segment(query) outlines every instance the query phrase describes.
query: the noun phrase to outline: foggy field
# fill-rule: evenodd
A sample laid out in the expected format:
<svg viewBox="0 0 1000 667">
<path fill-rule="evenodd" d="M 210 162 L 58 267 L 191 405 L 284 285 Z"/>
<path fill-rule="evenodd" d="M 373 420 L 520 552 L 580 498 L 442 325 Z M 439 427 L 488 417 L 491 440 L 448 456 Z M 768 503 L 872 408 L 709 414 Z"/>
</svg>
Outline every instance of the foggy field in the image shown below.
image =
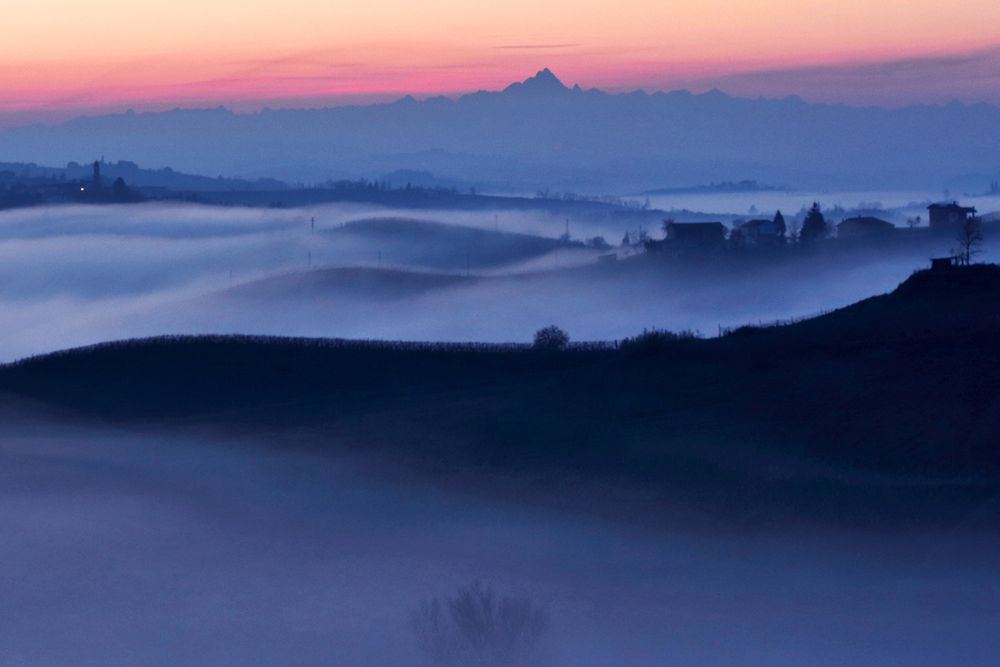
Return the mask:
<svg viewBox="0 0 1000 667">
<path fill-rule="evenodd" d="M 409 613 L 423 600 L 477 579 L 527 595 L 545 607 L 552 619 L 545 666 L 776 665 L 990 665 L 1000 647 L 995 631 L 1000 615 L 1000 578 L 991 555 L 998 545 L 989 537 L 958 531 L 885 535 L 792 527 L 767 532 L 650 530 L 495 499 L 488 502 L 421 483 L 375 461 L 266 446 L 247 436 L 154 435 L 141 430 L 60 425 L 58 419 L 32 420 L 22 405 L 19 418 L 6 411 L 0 431 L 2 574 L 0 660 L 5 665 L 275 665 L 423 666 L 408 624 Z"/>
<path fill-rule="evenodd" d="M 1000 545 L 996 439 L 1000 405 L 990 391 L 1000 377 L 995 338 L 1000 280 L 987 268 L 960 289 L 917 276 L 898 292 L 789 327 L 747 331 L 717 339 L 545 354 L 522 348 L 422 347 L 244 337 L 158 339 L 80 350 L 0 367 L 0 665 L 319 665 L 429 667 L 410 625 L 421 603 L 477 581 L 533 601 L 552 619 L 535 667 L 797 665 L 991 665 L 1000 647 L 1000 577 L 992 556 Z M 714 334 L 717 326 L 808 315 L 890 291 L 949 240 L 913 233 L 894 246 L 842 244 L 785 258 L 668 263 L 654 256 L 597 264 L 597 250 L 556 245 L 560 221 L 527 213 L 500 222 L 491 213 L 404 212 L 345 206 L 283 211 L 177 206 L 125 206 L 27 210 L 0 214 L 0 314 L 4 361 L 69 346 L 145 335 L 228 333 L 441 341 L 529 342 L 535 329 L 555 322 L 578 340 L 620 339 L 652 326 Z M 587 233 L 625 233 L 592 220 Z"/>
<path fill-rule="evenodd" d="M 0 325 L 6 333 L 0 360 L 107 340 L 159 334 L 234 333 L 455 341 L 526 342 L 539 327 L 558 323 L 576 340 L 613 340 L 655 327 L 715 334 L 717 327 L 814 314 L 889 290 L 930 257 L 948 251 L 949 239 L 909 240 L 892 249 L 861 249 L 825 257 L 728 267 L 708 266 L 673 267 L 654 262 L 617 262 L 621 266 L 597 267 L 595 250 L 560 246 L 553 239 L 563 232 L 565 221 L 546 212 L 394 211 L 351 205 L 285 210 L 156 205 L 34 208 L 0 213 Z M 616 244 L 627 229 L 610 220 L 575 220 L 570 229 L 576 239 L 599 235 Z M 987 260 L 996 240 L 987 235 Z"/>
</svg>

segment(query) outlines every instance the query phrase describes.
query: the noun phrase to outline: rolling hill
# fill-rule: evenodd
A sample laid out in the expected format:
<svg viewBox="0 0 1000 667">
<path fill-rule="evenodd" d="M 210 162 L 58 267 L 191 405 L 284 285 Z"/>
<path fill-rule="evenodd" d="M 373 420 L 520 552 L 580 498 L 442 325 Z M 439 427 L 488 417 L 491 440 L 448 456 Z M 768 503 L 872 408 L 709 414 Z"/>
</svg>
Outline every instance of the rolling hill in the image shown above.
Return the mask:
<svg viewBox="0 0 1000 667">
<path fill-rule="evenodd" d="M 740 330 L 716 340 L 643 336 L 614 347 L 539 353 L 520 346 L 475 346 L 225 337 L 138 340 L 46 355 L 0 368 L 0 393 L 10 401 L 41 403 L 63 415 L 157 429 L 209 428 L 263 439 L 276 445 L 322 448 L 335 441 L 362 456 L 377 456 L 445 483 L 526 498 L 535 496 L 583 511 L 605 511 L 623 497 L 645 522 L 664 507 L 758 523 L 802 517 L 883 527 L 912 523 L 974 521 L 997 526 L 1000 482 L 1000 318 L 1000 267 L 982 266 L 942 273 L 918 272 L 893 292 L 790 326 Z"/>
<path fill-rule="evenodd" d="M 449 274 L 359 267 L 355 268 L 324 268 L 311 271 L 286 273 L 245 283 L 224 292 L 222 296 L 257 300 L 302 297 L 316 301 L 335 298 L 353 299 L 361 302 L 405 300 L 432 291 L 470 284 L 475 278 Z"/>
<path fill-rule="evenodd" d="M 492 268 L 524 261 L 557 250 L 562 245 L 558 240 L 531 235 L 495 231 L 428 221 L 396 218 L 375 218 L 354 221 L 324 233 L 334 239 L 345 237 L 375 244 L 397 262 L 407 265 L 446 271 L 462 271 L 471 266 L 477 269 Z"/>
</svg>

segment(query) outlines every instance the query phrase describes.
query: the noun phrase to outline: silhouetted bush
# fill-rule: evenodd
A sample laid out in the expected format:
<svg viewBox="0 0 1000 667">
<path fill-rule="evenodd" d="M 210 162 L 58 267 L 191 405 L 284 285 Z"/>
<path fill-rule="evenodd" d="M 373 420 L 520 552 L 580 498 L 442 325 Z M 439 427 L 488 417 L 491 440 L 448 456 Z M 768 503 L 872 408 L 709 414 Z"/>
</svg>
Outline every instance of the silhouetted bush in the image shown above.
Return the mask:
<svg viewBox="0 0 1000 667">
<path fill-rule="evenodd" d="M 499 596 L 492 589 L 477 582 L 459 590 L 455 597 L 446 599 L 435 598 L 425 602 L 412 615 L 412 625 L 419 644 L 435 667 L 528 667 L 538 664 L 543 640 L 549 626 L 548 614 L 525 596 Z"/>
<path fill-rule="evenodd" d="M 699 337 L 697 333 L 687 330 L 680 332 L 673 332 L 668 330 L 653 329 L 645 330 L 640 335 L 622 340 L 619 346 L 620 350 L 627 354 L 641 354 L 664 349 L 682 340 L 692 340 Z"/>
<path fill-rule="evenodd" d="M 566 349 L 569 345 L 570 339 L 568 334 L 558 327 L 553 325 L 538 330 L 534 335 L 533 348 L 537 350 L 546 351 L 560 351 Z"/>
</svg>

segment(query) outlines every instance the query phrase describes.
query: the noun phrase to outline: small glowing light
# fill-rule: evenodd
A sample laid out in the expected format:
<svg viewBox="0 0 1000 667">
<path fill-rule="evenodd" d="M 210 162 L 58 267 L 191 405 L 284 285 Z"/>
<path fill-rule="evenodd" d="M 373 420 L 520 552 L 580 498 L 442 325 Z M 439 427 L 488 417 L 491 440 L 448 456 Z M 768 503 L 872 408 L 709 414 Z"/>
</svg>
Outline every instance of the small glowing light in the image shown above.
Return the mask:
<svg viewBox="0 0 1000 667">
<path fill-rule="evenodd" d="M 85 187 L 81 187 L 80 190 L 82 192 L 84 192 L 85 191 Z"/>
</svg>

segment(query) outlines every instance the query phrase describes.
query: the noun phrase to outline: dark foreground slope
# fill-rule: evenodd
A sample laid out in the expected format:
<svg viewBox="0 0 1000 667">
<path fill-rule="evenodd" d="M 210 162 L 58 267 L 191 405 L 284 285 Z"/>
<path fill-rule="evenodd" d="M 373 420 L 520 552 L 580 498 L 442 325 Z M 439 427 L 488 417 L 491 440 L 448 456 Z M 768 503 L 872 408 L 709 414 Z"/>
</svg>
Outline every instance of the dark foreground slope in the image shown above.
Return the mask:
<svg viewBox="0 0 1000 667">
<path fill-rule="evenodd" d="M 336 447 L 394 462 L 450 483 L 476 485 L 490 492 L 528 491 L 575 508 L 604 510 L 618 492 L 654 513 L 660 508 L 756 521 L 793 517 L 883 525 L 934 522 L 998 522 L 1000 511 L 993 499 L 1000 491 L 1000 267 L 977 267 L 945 274 L 917 273 L 892 293 L 795 326 L 743 330 L 721 339 L 664 341 L 649 337 L 614 349 L 543 354 L 516 347 L 415 346 L 284 339 L 220 338 L 154 339 L 89 348 L 32 359 L 0 369 L 0 394 L 50 405 L 65 413 L 159 429 L 211 427 L 291 446 Z"/>
</svg>

